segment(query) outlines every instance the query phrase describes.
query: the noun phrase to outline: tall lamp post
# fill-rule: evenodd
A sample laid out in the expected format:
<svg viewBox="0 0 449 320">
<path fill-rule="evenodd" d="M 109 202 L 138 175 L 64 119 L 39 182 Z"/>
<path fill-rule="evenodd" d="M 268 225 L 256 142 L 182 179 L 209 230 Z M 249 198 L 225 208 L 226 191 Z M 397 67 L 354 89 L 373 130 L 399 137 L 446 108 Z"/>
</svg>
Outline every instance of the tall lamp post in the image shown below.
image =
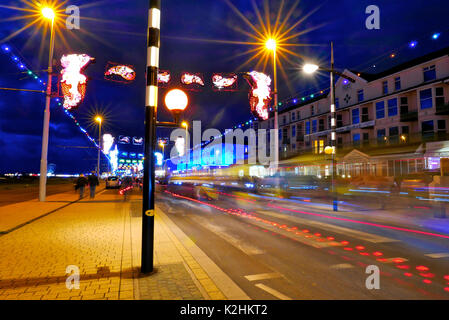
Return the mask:
<svg viewBox="0 0 449 320">
<path fill-rule="evenodd" d="M 274 110 L 275 114 L 274 121 L 274 128 L 276 133 L 275 142 L 275 151 L 274 158 L 275 163 L 274 167 L 276 173 L 278 169 L 279 157 L 279 134 L 278 129 L 279 131 L 278 118 L 278 100 L 277 77 L 277 70 L 276 51 L 277 43 L 275 39 L 271 38 L 266 41 L 265 45 L 266 49 L 273 52 L 273 69 L 274 93 L 273 91 L 274 99 Z"/>
<path fill-rule="evenodd" d="M 188 147 L 190 144 L 190 142 L 188 138 L 188 123 L 185 121 L 184 120 L 181 124 L 181 126 L 185 128 L 185 151 L 186 165 L 186 169 L 187 171 L 187 166 L 189 161 L 190 155 L 188 153 Z"/>
<path fill-rule="evenodd" d="M 101 147 L 101 136 L 102 118 L 99 116 L 98 115 L 95 119 L 99 126 L 99 139 L 98 148 L 97 165 L 97 177 L 100 177 L 100 165 Z"/>
<path fill-rule="evenodd" d="M 333 42 L 331 42 L 331 67 L 327 68 L 314 64 L 308 63 L 303 66 L 303 72 L 310 74 L 314 73 L 318 70 L 322 70 L 330 73 L 330 89 L 331 103 L 330 107 L 331 117 L 331 141 L 332 169 L 332 186 L 331 190 L 333 197 L 333 210 L 338 212 L 338 202 L 336 190 L 335 186 L 336 172 L 336 131 L 336 110 L 335 93 L 335 89 L 334 74 L 338 75 L 352 82 L 356 82 L 354 79 L 341 73 L 334 68 L 334 61 Z"/>
<path fill-rule="evenodd" d="M 40 167 L 39 190 L 39 201 L 44 202 L 46 198 L 47 167 L 48 146 L 49 134 L 50 112 L 50 106 L 52 81 L 54 45 L 54 38 L 55 40 L 54 28 L 55 12 L 52 8 L 46 7 L 41 10 L 42 16 L 46 19 L 51 21 L 50 46 L 49 54 L 48 75 L 46 95 L 46 101 L 44 113 L 43 129 L 42 144 Z"/>
</svg>

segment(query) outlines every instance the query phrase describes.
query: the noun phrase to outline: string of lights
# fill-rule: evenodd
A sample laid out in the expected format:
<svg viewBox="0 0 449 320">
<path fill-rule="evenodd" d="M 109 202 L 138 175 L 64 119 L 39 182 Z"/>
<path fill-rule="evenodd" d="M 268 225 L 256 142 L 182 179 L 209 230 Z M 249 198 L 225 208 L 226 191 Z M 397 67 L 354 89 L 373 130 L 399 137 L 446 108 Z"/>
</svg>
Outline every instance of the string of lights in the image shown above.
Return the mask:
<svg viewBox="0 0 449 320">
<path fill-rule="evenodd" d="M 386 57 L 392 59 L 398 58 L 400 54 L 400 50 L 413 49 L 417 48 L 420 42 L 418 40 L 429 38 L 429 34 L 426 34 L 407 43 L 407 44 L 400 47 L 387 53 L 377 57 L 369 63 L 373 67 L 379 67 L 375 64 L 379 61 L 384 61 Z M 328 87 L 326 88 L 310 94 L 290 97 L 279 102 L 277 107 L 280 109 L 315 98 L 320 95 L 327 94 L 331 88 Z M 242 128 L 251 125 L 253 121 L 249 120 L 250 121 L 243 122 L 239 124 L 234 126 L 233 129 Z M 430 36 L 430 40 L 434 41 L 440 39 L 442 32 L 435 32 Z M 269 111 L 274 111 L 271 107 Z"/>
<path fill-rule="evenodd" d="M 44 86 L 47 84 L 42 81 L 31 69 L 27 67 L 26 63 L 23 61 L 24 59 L 20 57 L 20 54 L 15 52 L 11 45 L 5 44 L 1 48 L 4 53 L 10 56 L 12 63 L 16 64 L 19 70 L 23 71 L 27 74 L 33 79 L 38 81 L 38 83 Z M 96 148 L 100 148 L 100 147 L 95 140 L 89 134 L 80 124 L 73 114 L 66 109 L 62 108 L 67 116 L 72 119 L 81 132 L 85 134 L 89 141 L 90 141 L 94 144 Z M 58 104 L 58 106 L 62 107 L 62 103 L 60 102 L 60 98 L 55 98 L 55 100 Z M 106 158 L 110 161 L 109 156 L 102 151 Z"/>
</svg>

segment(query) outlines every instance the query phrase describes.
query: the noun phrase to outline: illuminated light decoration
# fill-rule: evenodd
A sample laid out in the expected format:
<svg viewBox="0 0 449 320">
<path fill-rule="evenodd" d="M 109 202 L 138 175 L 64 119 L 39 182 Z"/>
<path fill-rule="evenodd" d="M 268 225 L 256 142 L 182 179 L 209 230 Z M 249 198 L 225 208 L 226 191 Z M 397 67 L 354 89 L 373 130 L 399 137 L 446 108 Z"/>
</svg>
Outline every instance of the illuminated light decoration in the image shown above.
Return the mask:
<svg viewBox="0 0 449 320">
<path fill-rule="evenodd" d="M 236 90 L 237 88 L 237 84 L 238 76 L 235 74 L 224 75 L 222 74 L 213 74 L 212 78 L 213 88 L 214 89 L 220 91 L 224 91 L 222 90 L 229 91 Z"/>
<path fill-rule="evenodd" d="M 428 279 L 424 279 L 423 282 L 427 284 L 433 283 L 432 282 L 432 281 Z"/>
<path fill-rule="evenodd" d="M 416 41 L 412 41 L 409 43 L 409 47 L 411 48 L 415 48 L 417 46 L 418 42 Z"/>
<path fill-rule="evenodd" d="M 356 246 L 355 248 L 358 250 L 363 250 L 366 248 L 363 246 Z"/>
<path fill-rule="evenodd" d="M 131 142 L 131 138 L 128 136 L 119 136 L 119 138 L 118 142 L 121 144 L 130 144 Z"/>
<path fill-rule="evenodd" d="M 434 33 L 432 36 L 433 41 L 434 40 L 437 40 L 440 36 L 442 34 L 438 33 Z"/>
<path fill-rule="evenodd" d="M 124 65 L 120 64 L 108 63 L 107 68 L 106 66 L 105 79 L 107 80 L 126 83 L 131 82 L 136 79 L 136 73 L 132 66 Z M 127 81 L 123 81 L 117 80 L 115 79 L 114 75 L 120 77 Z"/>
<path fill-rule="evenodd" d="M 269 117 L 268 109 L 272 99 L 271 96 L 271 79 L 269 76 L 259 72 L 253 71 L 248 73 L 249 77 L 246 78 L 251 87 L 251 90 L 249 95 L 249 99 L 251 111 L 255 117 L 261 120 L 267 120 Z"/>
<path fill-rule="evenodd" d="M 199 74 L 194 74 L 186 72 L 184 72 L 181 76 L 181 83 L 188 86 L 193 85 L 195 84 L 200 86 L 204 86 L 204 84 L 203 77 Z"/>
<path fill-rule="evenodd" d="M 372 253 L 374 256 L 381 256 L 384 254 L 382 253 L 377 251 Z"/>
<path fill-rule="evenodd" d="M 185 153 L 185 138 L 181 137 L 178 137 L 175 142 L 175 146 L 178 153 L 178 155 L 182 157 Z"/>
<path fill-rule="evenodd" d="M 169 71 L 165 71 L 159 70 L 157 77 L 158 83 L 161 85 L 166 85 L 170 83 L 171 79 L 171 75 Z"/>
<path fill-rule="evenodd" d="M 110 149 L 111 149 L 114 142 L 114 137 L 110 134 L 104 134 L 103 137 L 103 153 L 105 154 L 109 154 Z"/>
<path fill-rule="evenodd" d="M 133 137 L 133 140 L 132 141 L 133 145 L 139 145 L 137 146 L 143 145 L 144 139 L 143 137 Z"/>
<path fill-rule="evenodd" d="M 115 145 L 115 148 L 111 151 L 109 153 L 111 168 L 114 175 L 118 168 L 118 154 L 119 152 L 117 148 L 117 145 Z"/>
<path fill-rule="evenodd" d="M 446 275 L 443 277 L 444 279 L 449 281 L 449 275 Z"/>
<path fill-rule="evenodd" d="M 406 272 L 405 274 L 404 272 L 404 276 L 411 277 L 413 276 L 412 273 L 410 273 Z"/>
<path fill-rule="evenodd" d="M 64 108 L 69 110 L 77 107 L 84 99 L 86 91 L 87 77 L 81 73 L 81 72 L 95 59 L 85 54 L 72 54 L 68 55 L 64 55 L 61 59 L 61 63 L 63 68 L 61 72 L 62 77 L 61 80 L 61 87 L 64 98 L 64 102 L 63 104 Z"/>
</svg>

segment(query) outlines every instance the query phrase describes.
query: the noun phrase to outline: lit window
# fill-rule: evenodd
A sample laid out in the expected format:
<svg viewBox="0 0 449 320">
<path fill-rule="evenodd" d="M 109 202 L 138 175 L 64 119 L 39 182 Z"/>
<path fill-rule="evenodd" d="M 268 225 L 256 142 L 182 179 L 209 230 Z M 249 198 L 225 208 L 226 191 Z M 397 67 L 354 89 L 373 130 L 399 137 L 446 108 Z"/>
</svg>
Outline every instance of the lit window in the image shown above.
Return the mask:
<svg viewBox="0 0 449 320">
<path fill-rule="evenodd" d="M 384 95 L 387 94 L 388 94 L 388 82 L 386 81 L 385 80 L 382 84 L 382 91 Z"/>
<path fill-rule="evenodd" d="M 381 119 L 385 117 L 385 106 L 384 101 L 381 101 L 376 103 L 376 119 Z"/>
<path fill-rule="evenodd" d="M 395 80 L 395 90 L 397 91 L 401 89 L 401 79 L 400 77 L 396 77 Z"/>
<path fill-rule="evenodd" d="M 363 90 L 358 90 L 357 94 L 358 96 L 358 102 L 360 102 L 364 100 L 364 90 L 362 89 Z"/>
<path fill-rule="evenodd" d="M 424 68 L 423 69 L 424 82 L 425 82 L 437 79 L 436 78 L 436 72 L 435 65 L 434 65 Z"/>
<path fill-rule="evenodd" d="M 352 124 L 359 124 L 360 122 L 359 112 L 359 108 L 357 108 L 352 110 Z"/>
<path fill-rule="evenodd" d="M 389 117 L 396 116 L 398 114 L 397 99 L 395 98 L 393 99 L 388 100 L 388 115 Z"/>
<path fill-rule="evenodd" d="M 432 100 L 432 89 L 430 88 L 425 90 L 420 91 L 420 103 L 421 109 L 427 109 L 432 108 L 433 105 Z"/>
</svg>

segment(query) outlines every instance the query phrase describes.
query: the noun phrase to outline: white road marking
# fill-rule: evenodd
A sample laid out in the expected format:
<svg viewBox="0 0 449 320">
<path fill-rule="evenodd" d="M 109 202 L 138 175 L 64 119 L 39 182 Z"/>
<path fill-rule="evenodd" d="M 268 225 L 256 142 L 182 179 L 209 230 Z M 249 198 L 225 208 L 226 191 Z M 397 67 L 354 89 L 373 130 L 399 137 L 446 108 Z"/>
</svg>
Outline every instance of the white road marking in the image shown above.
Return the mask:
<svg viewBox="0 0 449 320">
<path fill-rule="evenodd" d="M 350 264 L 338 264 L 330 266 L 331 269 L 345 269 L 354 268 L 354 266 Z"/>
<path fill-rule="evenodd" d="M 398 242 L 399 240 L 384 237 L 373 234 L 355 230 L 344 227 L 337 226 L 332 224 L 300 218 L 296 216 L 292 216 L 284 214 L 278 214 L 271 211 L 259 210 L 259 212 L 279 218 L 287 219 L 293 222 L 309 225 L 317 226 L 325 229 L 334 231 L 348 236 L 352 236 L 357 238 L 363 240 L 374 243 Z"/>
<path fill-rule="evenodd" d="M 260 283 L 259 283 L 255 285 L 255 286 L 269 293 L 277 298 L 281 300 L 292 300 L 291 298 L 287 296 L 272 288 Z"/>
<path fill-rule="evenodd" d="M 243 276 L 249 281 L 255 281 L 268 279 L 277 278 L 281 277 L 281 275 L 277 273 L 264 273 L 260 274 L 251 275 Z"/>
<path fill-rule="evenodd" d="M 445 252 L 447 253 L 436 253 L 426 254 L 424 255 L 432 258 L 440 258 L 449 257 L 449 253 Z"/>
<path fill-rule="evenodd" d="M 262 254 L 265 252 L 256 246 L 230 234 L 225 228 L 215 225 L 209 222 L 206 218 L 197 216 L 191 216 L 191 219 L 202 225 L 214 233 L 218 236 L 243 252 L 248 255 L 255 255 Z"/>
</svg>

